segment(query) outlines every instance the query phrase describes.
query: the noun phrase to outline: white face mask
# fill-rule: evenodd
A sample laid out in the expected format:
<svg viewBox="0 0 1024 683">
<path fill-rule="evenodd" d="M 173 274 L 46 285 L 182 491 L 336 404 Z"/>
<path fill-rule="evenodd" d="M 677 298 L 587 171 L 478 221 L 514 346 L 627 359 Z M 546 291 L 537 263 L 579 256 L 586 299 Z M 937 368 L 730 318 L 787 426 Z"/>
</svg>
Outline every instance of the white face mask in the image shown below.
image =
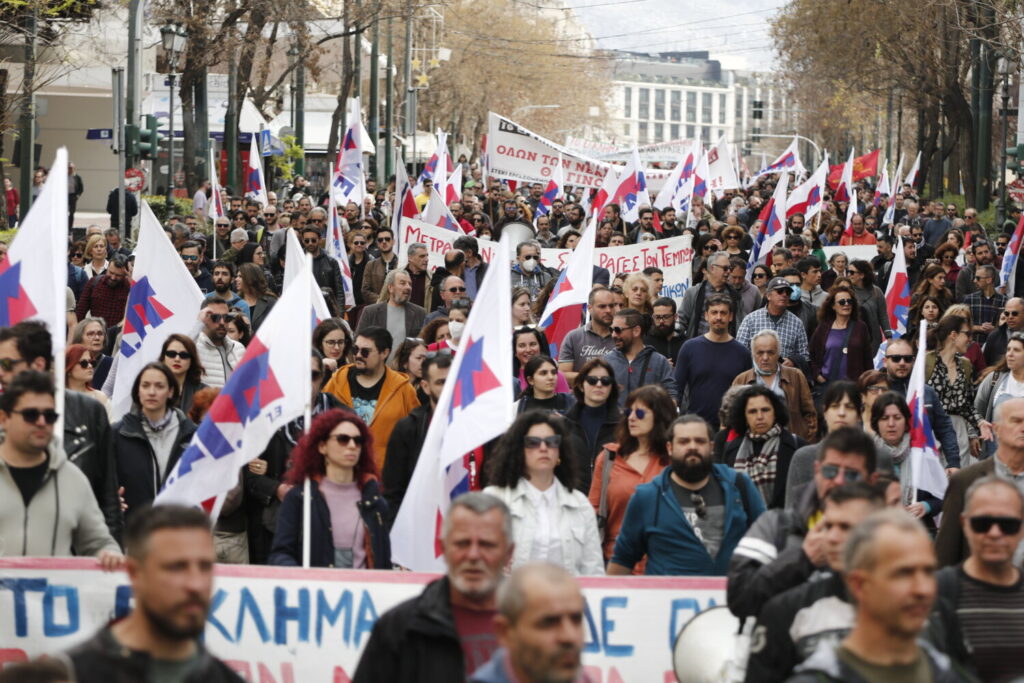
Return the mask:
<svg viewBox="0 0 1024 683">
<path fill-rule="evenodd" d="M 528 273 L 532 273 L 536 268 L 537 262 L 535 258 L 527 258 L 521 262 L 521 266 L 523 271 Z"/>
<path fill-rule="evenodd" d="M 448 324 L 449 331 L 453 339 L 460 340 L 465 327 L 465 323 L 457 321 L 450 321 Z"/>
</svg>

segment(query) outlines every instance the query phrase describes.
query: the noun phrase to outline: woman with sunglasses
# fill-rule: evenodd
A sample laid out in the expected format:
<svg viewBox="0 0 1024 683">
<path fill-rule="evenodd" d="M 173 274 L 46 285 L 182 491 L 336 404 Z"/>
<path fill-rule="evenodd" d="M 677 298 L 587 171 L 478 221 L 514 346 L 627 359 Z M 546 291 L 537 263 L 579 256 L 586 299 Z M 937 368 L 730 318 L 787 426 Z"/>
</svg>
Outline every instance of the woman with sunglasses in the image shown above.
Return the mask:
<svg viewBox="0 0 1024 683">
<path fill-rule="evenodd" d="M 585 446 L 585 452 L 580 459 L 580 490 L 589 493 L 593 472 L 594 463 L 598 455 L 606 445 L 615 441 L 615 430 L 621 416 L 618 406 L 618 386 L 614 380 L 614 369 L 604 358 L 597 357 L 587 361 L 575 376 L 572 391 L 576 403 L 565 413 L 569 423 Z"/>
<path fill-rule="evenodd" d="M 81 344 L 71 344 L 65 351 L 65 383 L 68 390 L 83 393 L 93 398 L 102 404 L 106 410 L 109 418 L 113 419 L 109 398 L 101 391 L 92 387 L 91 383 L 94 375 L 96 363 L 89 355 L 85 346 Z"/>
<path fill-rule="evenodd" d="M 602 538 L 602 548 L 605 560 L 609 560 L 624 517 L 627 504 L 637 486 L 653 480 L 669 463 L 665 433 L 677 414 L 676 407 L 668 393 L 659 385 L 645 385 L 633 390 L 626 398 L 615 435 L 615 442 L 605 445 L 595 462 L 588 498 L 598 516 L 598 525 Z M 643 565 L 634 570 L 634 574 L 643 572 Z"/>
<path fill-rule="evenodd" d="M 342 366 L 348 364 L 352 361 L 351 352 L 353 344 L 353 334 L 347 322 L 340 318 L 329 318 L 322 321 L 315 329 L 313 333 L 313 348 L 323 356 L 325 370 L 328 374 L 332 373 Z"/>
<path fill-rule="evenodd" d="M 749 252 L 741 248 L 742 241 L 745 234 L 742 228 L 735 226 L 729 226 L 723 230 L 722 236 L 725 242 L 725 246 L 724 250 L 731 257 L 735 256 L 740 258 L 746 262 L 749 258 Z"/>
<path fill-rule="evenodd" d="M 355 569 L 391 569 L 390 541 L 384 522 L 388 515 L 388 506 L 381 492 L 370 431 L 354 413 L 336 409 L 319 414 L 292 453 L 286 481 L 293 486 L 284 497 L 279 512 L 268 564 L 287 566 L 303 566 L 303 497 L 305 480 L 311 481 L 310 566 Z"/>
<path fill-rule="evenodd" d="M 106 323 L 102 318 L 94 317 L 86 317 L 75 325 L 71 334 L 71 343 L 84 345 L 88 354 L 95 363 L 95 369 L 92 381 L 92 387 L 98 389 L 102 388 L 112 365 L 112 358 L 104 353 L 104 347 L 107 341 L 107 328 Z"/>
<path fill-rule="evenodd" d="M 162 345 L 159 360 L 169 368 L 174 376 L 178 389 L 178 401 L 176 406 L 186 413 L 191 410 L 193 399 L 196 393 L 206 387 L 201 380 L 203 373 L 203 367 L 198 355 L 197 349 L 194 341 L 186 335 L 178 334 L 170 334 Z"/>
<path fill-rule="evenodd" d="M 511 563 L 512 568 L 532 562 L 547 562 L 563 568 L 574 575 L 604 575 L 604 563 L 595 515 L 585 495 L 573 489 L 577 482 L 577 455 L 573 450 L 565 419 L 545 411 L 529 411 L 518 416 L 499 442 L 495 452 L 488 462 L 490 484 L 483 491 L 502 500 L 510 510 L 515 548 Z"/>
<path fill-rule="evenodd" d="M 936 526 L 934 518 L 942 509 L 943 500 L 922 489 L 914 487 L 910 454 L 910 438 L 911 416 L 906 398 L 897 392 L 888 391 L 881 394 L 874 402 L 871 412 L 871 425 L 878 458 L 876 468 L 877 472 L 891 472 L 898 481 L 900 493 L 900 505 L 924 523 L 933 534 Z"/>
<path fill-rule="evenodd" d="M 887 374 L 881 370 L 870 369 L 861 374 L 857 381 L 857 387 L 861 400 L 862 407 L 861 412 L 861 420 L 864 430 L 871 433 L 871 410 L 874 402 L 880 394 L 890 389 Z"/>
<path fill-rule="evenodd" d="M 809 342 L 811 374 L 815 381 L 814 389 L 823 390 L 826 383 L 842 379 L 855 379 L 872 367 L 873 355 L 869 331 L 865 323 L 859 319 L 860 305 L 852 288 L 837 286 L 830 291 L 818 311 L 818 324 Z"/>
<path fill-rule="evenodd" d="M 152 502 L 192 439 L 197 427 L 177 406 L 179 398 L 178 384 L 171 370 L 161 362 L 152 362 L 145 365 L 134 381 L 131 391 L 133 408 L 111 427 L 111 448 L 116 465 L 119 485 L 123 488 L 123 496 L 126 506 L 125 515 L 126 521 L 141 507 Z"/>
<path fill-rule="evenodd" d="M 734 400 L 729 420 L 729 429 L 741 436 L 726 444 L 722 456 L 722 462 L 751 478 L 769 509 L 784 508 L 787 480 L 791 460 L 795 451 L 806 443 L 788 430 L 789 414 L 785 401 L 770 388 L 759 385 L 751 385 Z"/>
<path fill-rule="evenodd" d="M 959 316 L 947 316 L 942 319 L 930 335 L 929 345 L 933 348 L 927 352 L 925 363 L 925 382 L 935 390 L 943 408 L 952 421 L 956 434 L 963 467 L 970 465 L 981 455 L 979 422 L 983 419 L 975 407 L 975 389 L 972 364 L 964 355 L 971 338 L 971 327 L 965 319 Z"/>
<path fill-rule="evenodd" d="M 848 268 L 850 282 L 860 305 L 860 318 L 867 326 L 870 336 L 870 347 L 873 355 L 881 344 L 883 337 L 888 338 L 891 334 L 887 305 L 882 291 L 875 283 L 875 271 L 867 260 L 854 260 Z"/>
<path fill-rule="evenodd" d="M 765 297 L 768 283 L 772 277 L 770 268 L 764 264 L 756 264 L 751 271 L 751 284 L 755 286 L 759 291 L 762 297 Z"/>
<path fill-rule="evenodd" d="M 840 380 L 828 384 L 821 401 L 822 413 L 820 437 L 817 442 L 802 446 L 793 453 L 786 480 L 785 505 L 789 509 L 797 505 L 802 489 L 814 478 L 814 463 L 819 460 L 820 442 L 830 433 L 842 427 L 859 427 L 863 418 L 864 410 L 858 384 L 848 380 Z"/>
<path fill-rule="evenodd" d="M 945 240 L 935 251 L 934 258 L 939 261 L 939 265 L 945 274 L 945 286 L 951 291 L 955 291 L 956 280 L 962 267 L 956 261 L 959 251 L 959 247 L 954 243 Z"/>
<path fill-rule="evenodd" d="M 555 412 L 564 415 L 575 404 L 575 399 L 571 393 L 556 392 L 558 370 L 555 361 L 546 355 L 539 354 L 529 358 L 523 369 L 523 373 L 527 386 L 521 394 L 515 405 L 515 414 L 520 414 L 530 410 L 543 410 Z"/>
<path fill-rule="evenodd" d="M 86 251 L 86 246 L 87 244 L 85 240 L 75 240 L 69 249 L 68 254 L 69 262 L 74 265 L 80 268 L 84 268 L 85 264 L 84 256 Z"/>
</svg>

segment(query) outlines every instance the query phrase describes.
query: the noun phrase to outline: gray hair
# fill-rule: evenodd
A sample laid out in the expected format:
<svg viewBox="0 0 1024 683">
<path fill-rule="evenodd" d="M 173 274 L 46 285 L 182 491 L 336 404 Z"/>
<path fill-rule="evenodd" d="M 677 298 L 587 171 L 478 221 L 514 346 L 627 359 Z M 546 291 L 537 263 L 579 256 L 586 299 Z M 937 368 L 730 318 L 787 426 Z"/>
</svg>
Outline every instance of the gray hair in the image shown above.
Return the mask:
<svg viewBox="0 0 1024 683">
<path fill-rule="evenodd" d="M 500 499 L 492 495 L 480 492 L 468 492 L 460 495 L 454 499 L 450 505 L 442 523 L 441 538 L 446 540 L 451 530 L 451 519 L 454 512 L 457 508 L 464 508 L 479 516 L 483 515 L 495 509 L 499 510 L 503 518 L 503 532 L 507 541 L 511 542 L 513 538 L 512 521 L 511 514 L 506 504 Z"/>
<path fill-rule="evenodd" d="M 720 265 L 715 262 L 724 259 L 725 263 L 719 264 L 728 267 L 730 256 L 726 251 L 716 251 L 707 257 L 704 263 L 704 268 L 714 265 Z"/>
<path fill-rule="evenodd" d="M 721 400 L 719 412 L 719 422 L 724 425 L 728 423 L 728 418 L 732 405 L 738 396 L 748 389 L 750 385 L 744 384 L 730 386 L 724 393 Z"/>
<path fill-rule="evenodd" d="M 1024 400 L 1016 397 L 1012 397 L 996 405 L 994 413 L 994 423 L 1002 423 L 1003 421 L 1005 411 L 1009 408 L 1007 406 L 1011 401 Z M 1024 343 L 1018 336 L 1011 336 L 1010 340 L 1016 341 Z"/>
<path fill-rule="evenodd" d="M 998 274 L 998 272 L 994 266 L 985 264 L 978 266 L 977 270 L 979 271 L 984 270 L 988 276 L 992 278 L 994 282 Z"/>
<path fill-rule="evenodd" d="M 901 508 L 888 508 L 871 514 L 868 518 L 854 528 L 847 540 L 843 550 L 843 562 L 844 570 L 847 574 L 856 569 L 872 569 L 877 559 L 877 549 L 879 533 L 881 528 L 890 526 L 901 532 L 924 535 L 930 539 L 925 528 L 920 521 Z"/>
<path fill-rule="evenodd" d="M 247 241 L 249 240 L 249 236 L 247 231 L 242 228 L 236 228 L 231 231 L 229 239 L 230 242 Z"/>
<path fill-rule="evenodd" d="M 116 236 L 120 237 L 120 232 L 118 228 L 111 227 L 103 231 L 104 236 Z"/>
<path fill-rule="evenodd" d="M 449 275 L 441 280 L 440 287 L 443 292 L 447 288 L 449 280 L 454 279 L 458 280 L 464 284 L 464 282 L 460 276 L 456 275 Z"/>
<path fill-rule="evenodd" d="M 72 331 L 72 343 L 79 344 L 83 342 L 85 329 L 92 324 L 96 323 L 100 325 L 105 335 L 106 334 L 107 324 L 103 317 L 88 316 L 76 323 Z"/>
<path fill-rule="evenodd" d="M 402 269 L 394 269 L 387 273 L 384 283 L 384 290 L 386 291 L 394 282 L 398 275 L 402 275 L 409 276 L 409 274 L 406 270 Z"/>
<path fill-rule="evenodd" d="M 320 207 L 315 207 L 310 210 L 309 215 L 316 214 L 322 214 L 326 219 L 327 212 L 324 208 Z"/>
<path fill-rule="evenodd" d="M 551 585 L 562 587 L 570 584 L 579 591 L 578 586 L 573 575 L 561 567 L 545 562 L 533 562 L 518 567 L 502 582 L 497 591 L 497 608 L 499 613 L 512 624 L 516 622 L 526 608 L 528 598 L 525 586 L 527 580 L 535 577 Z"/>
<path fill-rule="evenodd" d="M 416 254 L 419 249 L 427 250 L 427 246 L 423 243 L 415 242 L 408 245 L 407 250 L 407 256 L 411 257 Z"/>
<path fill-rule="evenodd" d="M 763 337 L 769 337 L 773 339 L 779 352 L 781 353 L 782 347 L 780 336 L 775 330 L 768 328 L 755 332 L 750 341 L 751 356 L 756 366 L 756 359 L 754 355 L 754 345 L 757 340 Z"/>
<path fill-rule="evenodd" d="M 542 248 L 542 247 L 539 241 L 535 239 L 529 239 L 519 243 L 516 247 L 516 257 L 519 257 L 524 247 L 535 247 L 538 251 L 539 254 Z"/>
<path fill-rule="evenodd" d="M 963 509 L 965 513 L 970 507 L 972 501 L 976 493 L 982 489 L 997 486 L 1013 491 L 1019 503 L 1021 512 L 1024 515 L 1024 493 L 1015 484 L 1008 480 L 994 475 L 988 475 L 977 480 L 970 485 L 966 491 Z"/>
</svg>

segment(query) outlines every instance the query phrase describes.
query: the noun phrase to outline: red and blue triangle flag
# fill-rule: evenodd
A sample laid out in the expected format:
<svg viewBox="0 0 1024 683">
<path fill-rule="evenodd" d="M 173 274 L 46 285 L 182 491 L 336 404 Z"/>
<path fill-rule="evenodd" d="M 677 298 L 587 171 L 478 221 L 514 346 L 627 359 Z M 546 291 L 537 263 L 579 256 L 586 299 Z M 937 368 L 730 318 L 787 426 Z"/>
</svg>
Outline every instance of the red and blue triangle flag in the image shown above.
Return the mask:
<svg viewBox="0 0 1024 683">
<path fill-rule="evenodd" d="M 904 335 L 907 329 L 911 295 L 903 244 L 903 238 L 899 237 L 895 246 L 891 270 L 885 293 L 886 306 L 888 310 L 890 327 L 895 338 Z"/>
<path fill-rule="evenodd" d="M 259 135 L 253 134 L 251 139 L 246 178 L 247 195 L 259 202 L 265 208 L 269 203 L 266 184 L 262 166 L 262 157 L 258 141 Z"/>
<path fill-rule="evenodd" d="M 469 489 L 470 470 L 465 455 L 506 431 L 513 420 L 513 391 L 511 335 L 511 272 L 509 268 L 489 268 L 471 311 L 457 352 L 433 414 L 413 475 L 391 531 L 392 558 L 399 566 L 416 571 L 443 571 L 444 565 L 440 543 L 441 525 L 452 499 Z M 492 262 L 502 264 L 511 263 L 511 235 L 505 235 L 498 244 Z"/>
<path fill-rule="evenodd" d="M 816 215 L 822 209 L 822 200 L 829 167 L 827 152 L 825 158 L 809 179 L 794 188 L 788 199 L 786 213 L 787 218 L 798 213 L 809 219 Z"/>
<path fill-rule="evenodd" d="M 944 498 L 948 480 L 942 460 L 939 454 L 934 433 L 930 424 L 925 401 L 926 344 L 927 326 L 922 324 L 920 330 L 919 349 L 907 388 L 907 400 L 911 415 L 910 436 L 910 455 L 908 464 L 910 468 L 911 481 L 914 491 L 926 491 L 940 499 Z M 914 501 L 904 501 L 905 504 Z"/>
<path fill-rule="evenodd" d="M 328 223 L 325 238 L 326 252 L 338 263 L 342 278 L 342 284 L 344 291 L 344 302 L 346 309 L 354 307 L 355 302 L 353 278 L 344 239 L 344 231 L 342 225 L 343 220 L 339 214 L 333 193 L 330 194 L 328 204 Z"/>
<path fill-rule="evenodd" d="M 1000 276 L 1000 285 L 1006 288 L 1005 292 L 1008 297 L 1015 297 L 1015 276 L 1018 266 L 1022 243 L 1024 243 L 1024 216 L 1021 216 L 1004 253 Z M 972 233 L 968 232 L 968 236 Z"/>
<path fill-rule="evenodd" d="M 336 204 L 343 206 L 352 201 L 361 206 L 365 193 L 365 180 L 362 156 L 363 152 L 362 129 L 360 102 L 358 97 L 349 99 L 349 110 L 347 116 L 346 129 L 338 156 L 334 174 L 332 179 L 331 194 Z"/>
<path fill-rule="evenodd" d="M 770 263 L 770 256 L 773 248 L 784 241 L 785 235 L 785 218 L 789 173 L 783 172 L 780 176 L 772 197 L 759 214 L 758 221 L 760 227 L 755 236 L 753 245 L 748 260 L 748 278 L 751 273 L 752 267 L 758 263 Z"/>
<path fill-rule="evenodd" d="M 597 217 L 593 215 L 590 222 L 575 248 L 569 256 L 565 269 L 561 272 L 542 315 L 540 325 L 544 330 L 550 345 L 549 354 L 552 358 L 558 358 L 558 350 L 568 333 L 579 327 L 592 286 Z"/>
<path fill-rule="evenodd" d="M 295 353 L 311 344 L 312 331 L 309 321 L 311 283 L 315 285 L 311 269 L 304 265 L 299 277 L 287 287 L 248 346 L 241 362 L 236 366 L 157 496 L 154 504 L 177 504 L 198 506 L 227 492 L 237 484 L 239 470 L 262 453 L 277 429 L 303 414 L 310 399 L 310 358 L 308 353 Z"/>
</svg>

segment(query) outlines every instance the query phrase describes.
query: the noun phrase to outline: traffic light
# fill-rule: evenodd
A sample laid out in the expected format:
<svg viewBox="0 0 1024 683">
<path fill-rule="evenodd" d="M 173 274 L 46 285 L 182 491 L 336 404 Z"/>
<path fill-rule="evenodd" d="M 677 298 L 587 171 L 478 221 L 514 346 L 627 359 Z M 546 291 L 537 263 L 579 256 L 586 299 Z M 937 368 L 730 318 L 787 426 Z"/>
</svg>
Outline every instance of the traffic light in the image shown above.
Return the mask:
<svg viewBox="0 0 1024 683">
<path fill-rule="evenodd" d="M 143 118 L 143 125 L 139 130 L 139 140 L 137 146 L 137 150 L 140 158 L 149 160 L 157 157 L 158 153 L 159 143 L 161 139 L 158 129 L 157 118 L 152 115 L 145 115 Z"/>
<path fill-rule="evenodd" d="M 139 154 L 140 134 L 140 130 L 139 126 L 131 124 L 126 124 L 124 130 L 124 149 L 126 157 L 130 159 L 138 158 Z"/>
<path fill-rule="evenodd" d="M 1007 169 L 1015 173 L 1020 177 L 1024 177 L 1024 144 L 1006 148 L 1007 160 Z"/>
</svg>

